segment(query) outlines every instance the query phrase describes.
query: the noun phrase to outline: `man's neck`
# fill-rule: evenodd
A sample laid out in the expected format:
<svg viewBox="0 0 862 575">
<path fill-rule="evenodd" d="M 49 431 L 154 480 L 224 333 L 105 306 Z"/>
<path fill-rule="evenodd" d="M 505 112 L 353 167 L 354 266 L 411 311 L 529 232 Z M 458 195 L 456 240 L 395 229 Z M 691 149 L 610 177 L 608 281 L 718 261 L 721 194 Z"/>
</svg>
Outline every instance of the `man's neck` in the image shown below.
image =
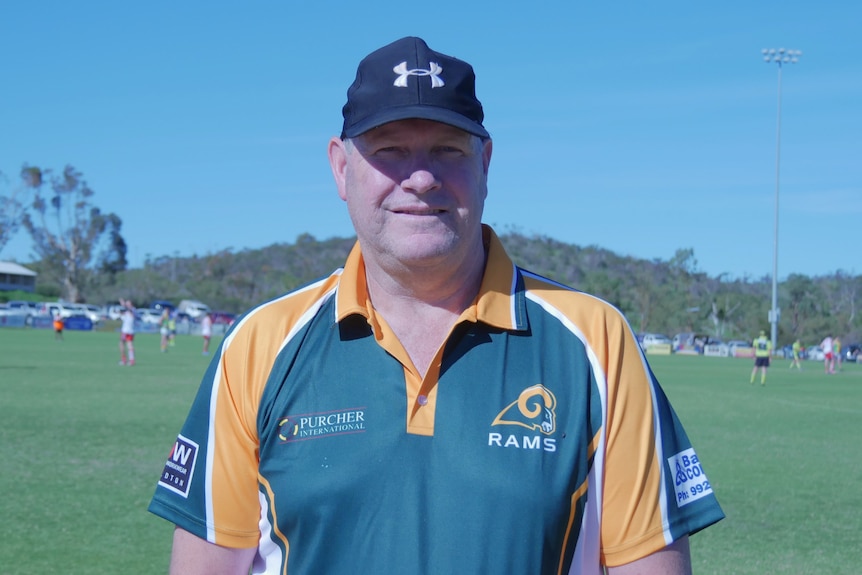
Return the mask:
<svg viewBox="0 0 862 575">
<path fill-rule="evenodd" d="M 428 308 L 442 310 L 458 315 L 471 304 L 480 289 L 485 267 L 485 251 L 480 247 L 461 261 L 446 261 L 436 265 L 416 266 L 389 265 L 384 268 L 376 261 L 365 258 L 365 270 L 369 296 L 376 310 L 385 316 L 389 313 L 399 313 L 420 310 Z"/>
<path fill-rule="evenodd" d="M 454 265 L 402 270 L 397 273 L 386 272 L 366 260 L 366 278 L 369 296 L 376 312 L 383 317 L 405 349 L 419 373 L 424 375 L 433 357 L 448 335 L 463 311 L 471 305 L 479 291 L 484 273 L 485 258 L 484 250 L 478 249 L 477 257 L 458 265 Z"/>
</svg>

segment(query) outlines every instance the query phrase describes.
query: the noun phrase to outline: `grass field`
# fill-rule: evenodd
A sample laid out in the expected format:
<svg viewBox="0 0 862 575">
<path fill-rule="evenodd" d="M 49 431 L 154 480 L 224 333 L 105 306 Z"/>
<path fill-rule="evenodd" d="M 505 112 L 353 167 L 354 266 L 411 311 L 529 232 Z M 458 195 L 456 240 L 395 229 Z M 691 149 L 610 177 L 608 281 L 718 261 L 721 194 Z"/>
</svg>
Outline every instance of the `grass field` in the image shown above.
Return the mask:
<svg viewBox="0 0 862 575">
<path fill-rule="evenodd" d="M 201 338 L 180 336 L 175 347 L 161 354 L 157 334 L 136 335 L 138 366 L 119 367 L 116 333 L 66 332 L 64 341 L 56 342 L 51 331 L 0 328 L 0 490 L 0 574 L 166 574 L 172 526 L 145 511 L 164 461 L 184 418 L 208 359 L 200 354 Z M 859 533 L 862 495 L 862 365 L 848 364 L 838 375 L 824 376 L 821 364 L 808 362 L 803 372 L 790 372 L 784 359 L 776 361 L 764 386 L 749 384 L 751 360 L 658 355 L 650 360 L 693 440 L 728 518 L 692 538 L 695 574 L 854 574 L 860 571 Z"/>
</svg>

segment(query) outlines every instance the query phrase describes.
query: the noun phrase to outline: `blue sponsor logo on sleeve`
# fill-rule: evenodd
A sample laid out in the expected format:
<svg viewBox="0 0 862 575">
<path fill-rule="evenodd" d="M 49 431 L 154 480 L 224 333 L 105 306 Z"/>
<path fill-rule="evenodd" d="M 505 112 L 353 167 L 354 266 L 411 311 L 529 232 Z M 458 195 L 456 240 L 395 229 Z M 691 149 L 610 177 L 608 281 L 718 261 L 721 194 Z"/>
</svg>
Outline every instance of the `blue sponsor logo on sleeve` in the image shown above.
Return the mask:
<svg viewBox="0 0 862 575">
<path fill-rule="evenodd" d="M 677 507 L 682 507 L 714 492 L 694 450 L 690 448 L 679 453 L 667 459 L 675 489 Z"/>
</svg>

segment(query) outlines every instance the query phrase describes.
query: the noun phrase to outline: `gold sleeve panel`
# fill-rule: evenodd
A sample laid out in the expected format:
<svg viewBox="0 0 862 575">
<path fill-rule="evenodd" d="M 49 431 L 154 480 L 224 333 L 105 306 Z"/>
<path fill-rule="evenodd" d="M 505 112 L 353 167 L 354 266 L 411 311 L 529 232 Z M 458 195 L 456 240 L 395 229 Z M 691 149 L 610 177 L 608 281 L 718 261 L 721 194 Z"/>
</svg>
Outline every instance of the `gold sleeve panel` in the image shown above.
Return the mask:
<svg viewBox="0 0 862 575">
<path fill-rule="evenodd" d="M 213 383 L 214 399 L 210 414 L 212 466 L 207 465 L 207 473 L 211 486 L 207 494 L 212 512 L 211 522 L 215 531 L 215 544 L 231 547 L 252 547 L 258 544 L 260 515 L 258 466 L 259 460 L 259 441 L 257 423 L 258 410 L 263 392 L 279 352 L 295 331 L 314 313 L 310 311 L 337 283 L 337 277 L 332 277 L 310 289 L 294 293 L 263 305 L 251 311 L 229 335 L 223 345 Z"/>
<path fill-rule="evenodd" d="M 596 465 L 602 465 L 601 538 L 602 561 L 609 566 L 624 564 L 647 555 L 664 547 L 661 465 L 658 454 L 653 397 L 653 380 L 635 337 L 621 312 L 609 304 L 593 296 L 527 279 L 528 289 L 558 309 L 582 336 L 589 352 L 593 354 L 591 361 L 597 385 L 605 387 L 606 409 L 600 434 L 604 434 L 604 451 L 596 454 Z"/>
</svg>

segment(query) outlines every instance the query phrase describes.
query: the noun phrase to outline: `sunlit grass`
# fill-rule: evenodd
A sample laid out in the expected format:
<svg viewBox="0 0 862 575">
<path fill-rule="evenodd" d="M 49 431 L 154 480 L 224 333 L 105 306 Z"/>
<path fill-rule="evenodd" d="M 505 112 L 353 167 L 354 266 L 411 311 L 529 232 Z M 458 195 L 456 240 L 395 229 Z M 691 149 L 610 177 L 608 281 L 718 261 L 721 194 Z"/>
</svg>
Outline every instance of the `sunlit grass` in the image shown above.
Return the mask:
<svg viewBox="0 0 862 575">
<path fill-rule="evenodd" d="M 117 334 L 68 332 L 60 343 L 49 330 L 0 329 L 0 490 L 0 574 L 166 574 L 172 526 L 145 511 L 166 456 L 186 413 L 208 360 L 200 355 L 201 339 L 184 335 L 167 354 L 160 353 L 157 334 L 137 335 L 138 363 L 132 368 L 118 366 Z M 689 433 L 727 515 L 724 521 L 692 537 L 695 574 L 857 573 L 862 481 L 862 366 L 846 364 L 842 373 L 827 377 L 819 363 L 806 362 L 804 372 L 788 371 L 788 362 L 776 359 L 765 386 L 749 384 L 751 360 L 657 355 L 649 359 Z"/>
</svg>

